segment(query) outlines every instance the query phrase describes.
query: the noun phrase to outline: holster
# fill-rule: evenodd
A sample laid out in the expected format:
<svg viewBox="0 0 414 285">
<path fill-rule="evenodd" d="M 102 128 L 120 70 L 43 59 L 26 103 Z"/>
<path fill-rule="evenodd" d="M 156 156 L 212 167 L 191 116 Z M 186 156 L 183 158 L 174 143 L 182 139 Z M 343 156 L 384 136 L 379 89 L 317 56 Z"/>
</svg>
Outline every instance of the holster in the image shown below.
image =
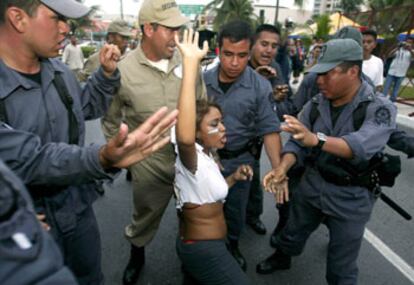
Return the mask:
<svg viewBox="0 0 414 285">
<path fill-rule="evenodd" d="M 217 152 L 221 160 L 222 159 L 232 159 L 237 157 L 247 152 L 249 152 L 256 160 L 260 159 L 261 152 L 263 143 L 263 138 L 259 137 L 255 137 L 255 138 L 248 141 L 246 145 L 239 149 L 235 150 L 220 149 Z"/>
<path fill-rule="evenodd" d="M 330 183 L 341 186 L 360 186 L 376 193 L 380 192 L 380 186 L 386 186 L 390 187 L 394 185 L 396 177 L 398 176 L 401 171 L 401 162 L 399 156 L 395 156 L 387 154 L 378 153 L 365 165 L 358 167 L 350 164 L 345 160 L 332 155 L 326 154 L 315 163 L 318 171 L 325 180 Z"/>
</svg>

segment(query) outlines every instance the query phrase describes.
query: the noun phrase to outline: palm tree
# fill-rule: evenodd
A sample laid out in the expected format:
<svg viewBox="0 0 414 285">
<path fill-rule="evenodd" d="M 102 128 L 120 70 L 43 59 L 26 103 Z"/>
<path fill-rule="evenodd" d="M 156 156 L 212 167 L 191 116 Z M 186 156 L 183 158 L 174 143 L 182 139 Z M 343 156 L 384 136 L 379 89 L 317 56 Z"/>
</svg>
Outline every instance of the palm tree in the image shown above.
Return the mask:
<svg viewBox="0 0 414 285">
<path fill-rule="evenodd" d="M 324 41 L 327 41 L 329 37 L 329 34 L 331 26 L 331 22 L 330 18 L 328 14 L 324 14 L 316 17 L 317 29 L 316 34 L 315 32 L 315 37 L 324 39 Z"/>
<path fill-rule="evenodd" d="M 243 20 L 249 23 L 254 26 L 257 20 L 257 16 L 253 12 L 253 8 L 252 4 L 250 0 L 214 0 L 205 6 L 204 12 L 209 12 L 211 11 L 216 14 L 215 18 L 213 22 L 213 27 L 214 31 L 218 30 L 220 26 L 229 21 L 238 19 L 239 20 Z"/>
<path fill-rule="evenodd" d="M 71 33 L 74 34 L 78 28 L 91 26 L 92 24 L 92 20 L 91 22 L 90 16 L 100 9 L 98 8 L 101 8 L 97 5 L 92 5 L 91 8 L 90 12 L 85 16 L 81 18 L 77 19 L 69 19 L 68 22 L 69 25 L 71 30 Z M 84 0 L 75 0 L 79 2 L 84 2 Z"/>
</svg>

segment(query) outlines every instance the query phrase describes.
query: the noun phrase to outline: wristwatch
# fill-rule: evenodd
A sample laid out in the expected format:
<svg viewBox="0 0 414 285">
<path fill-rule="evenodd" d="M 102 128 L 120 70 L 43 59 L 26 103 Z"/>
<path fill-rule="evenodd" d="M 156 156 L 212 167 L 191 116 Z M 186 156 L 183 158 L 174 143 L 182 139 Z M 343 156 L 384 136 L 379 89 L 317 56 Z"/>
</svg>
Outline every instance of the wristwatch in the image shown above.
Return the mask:
<svg viewBox="0 0 414 285">
<path fill-rule="evenodd" d="M 323 133 L 321 132 L 317 132 L 316 135 L 318 139 L 318 143 L 315 147 L 316 149 L 321 150 L 323 146 L 327 140 L 327 136 Z"/>
</svg>

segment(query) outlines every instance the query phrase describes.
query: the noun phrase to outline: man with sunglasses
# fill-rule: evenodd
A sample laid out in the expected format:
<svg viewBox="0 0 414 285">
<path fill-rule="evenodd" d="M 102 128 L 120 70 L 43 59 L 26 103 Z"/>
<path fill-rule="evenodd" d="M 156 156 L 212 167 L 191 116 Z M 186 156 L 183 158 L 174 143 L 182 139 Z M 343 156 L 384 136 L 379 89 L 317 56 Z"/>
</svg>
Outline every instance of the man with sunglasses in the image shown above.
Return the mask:
<svg viewBox="0 0 414 285">
<path fill-rule="evenodd" d="M 156 109 L 164 105 L 172 109 L 176 108 L 181 84 L 182 74 L 181 60 L 176 52 L 174 37 L 182 26 L 190 21 L 180 13 L 175 0 L 144 0 L 139 13 L 139 22 L 143 35 L 141 43 L 136 49 L 128 54 L 118 65 L 121 73 L 121 86 L 113 101 L 108 113 L 103 120 L 103 128 L 105 136 L 110 139 L 115 134 L 122 119 L 131 127 L 135 126 L 144 120 Z M 132 175 L 133 195 L 134 210 L 131 223 L 125 228 L 125 235 L 131 244 L 130 258 L 123 275 L 123 284 L 135 284 L 139 277 L 140 272 L 145 262 L 145 255 L 144 248 L 152 240 L 155 235 L 164 212 L 173 194 L 175 152 L 171 143 L 141 163 L 135 165 L 129 169 Z M 201 77 L 197 85 L 197 92 L 199 99 L 203 91 Z"/>
</svg>

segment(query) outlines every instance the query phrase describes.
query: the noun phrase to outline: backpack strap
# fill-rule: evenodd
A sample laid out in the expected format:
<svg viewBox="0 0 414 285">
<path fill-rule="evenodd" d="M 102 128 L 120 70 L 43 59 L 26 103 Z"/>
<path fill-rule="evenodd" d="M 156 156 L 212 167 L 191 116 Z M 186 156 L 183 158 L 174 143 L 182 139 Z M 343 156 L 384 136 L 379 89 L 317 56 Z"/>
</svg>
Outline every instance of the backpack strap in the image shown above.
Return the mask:
<svg viewBox="0 0 414 285">
<path fill-rule="evenodd" d="M 4 99 L 0 99 L 0 121 L 1 121 L 7 124 L 8 122 L 7 110 L 6 109 Z"/>
<path fill-rule="evenodd" d="M 365 119 L 368 106 L 372 101 L 372 99 L 369 99 L 371 100 L 361 102 L 353 112 L 352 117 L 353 115 L 353 122 L 354 130 L 356 131 L 360 129 Z M 318 103 L 315 97 L 313 98 L 312 99 L 311 108 L 309 116 L 309 120 L 311 128 L 311 130 L 313 130 L 313 126 L 316 120 L 319 116 L 320 115 L 318 109 Z"/>
<path fill-rule="evenodd" d="M 354 130 L 356 131 L 360 129 L 365 119 L 368 105 L 372 102 L 370 101 L 362 101 L 353 112 L 353 122 Z"/>
<path fill-rule="evenodd" d="M 74 113 L 72 109 L 73 103 L 73 99 L 70 95 L 66 86 L 64 79 L 60 73 L 55 73 L 55 76 L 53 80 L 53 83 L 59 95 L 62 102 L 65 106 L 67 110 L 68 114 L 69 130 L 69 144 L 78 144 L 79 140 L 79 129 L 78 122 Z"/>
<path fill-rule="evenodd" d="M 313 126 L 316 120 L 319 116 L 320 115 L 318 109 L 318 100 L 317 102 L 316 97 L 313 97 L 311 100 L 311 108 L 309 116 L 309 120 L 311 128 L 311 131 L 313 131 Z"/>
</svg>

